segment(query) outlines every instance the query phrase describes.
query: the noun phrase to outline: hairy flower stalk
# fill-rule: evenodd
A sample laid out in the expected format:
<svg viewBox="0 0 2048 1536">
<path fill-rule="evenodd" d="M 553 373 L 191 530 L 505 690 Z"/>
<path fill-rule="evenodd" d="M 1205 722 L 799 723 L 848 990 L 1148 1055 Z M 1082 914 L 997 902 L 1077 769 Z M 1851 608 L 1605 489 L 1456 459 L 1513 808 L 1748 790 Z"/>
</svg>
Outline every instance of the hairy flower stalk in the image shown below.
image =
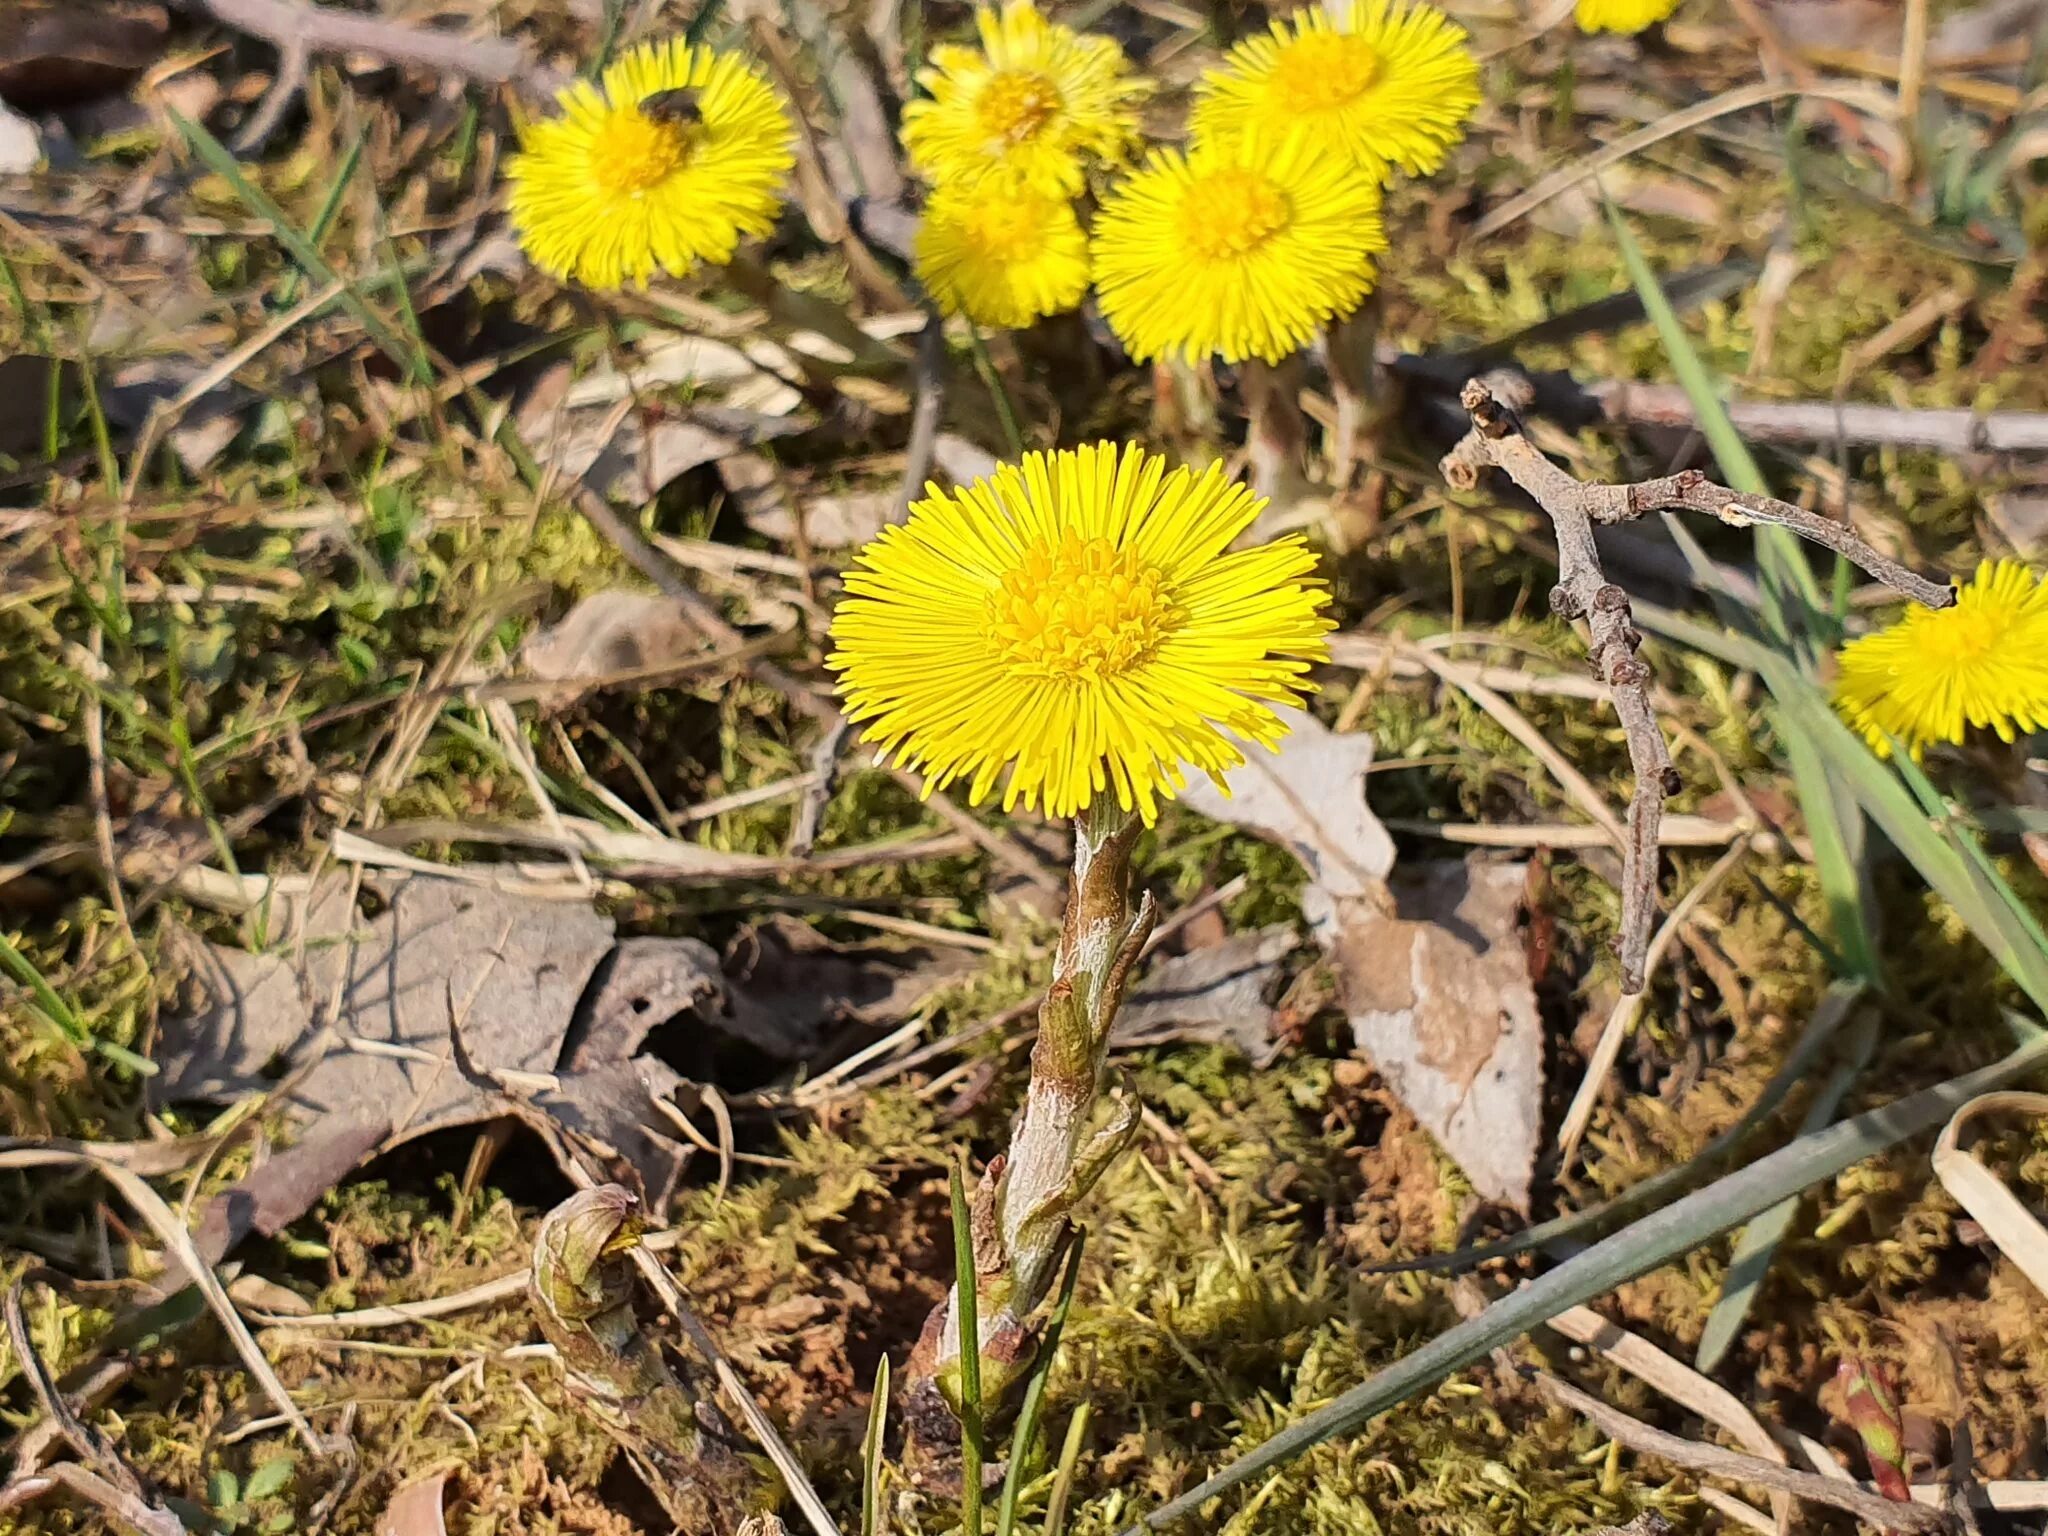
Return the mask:
<svg viewBox="0 0 2048 1536">
<path fill-rule="evenodd" d="M 991 1161 L 972 1205 L 982 1407 L 994 1417 L 1033 1363 L 1041 1309 L 1074 1229 L 1074 1209 L 1129 1140 L 1140 1111 L 1128 1089 L 1104 1090 L 1107 1043 L 1128 979 L 1155 921 L 1149 899 L 1132 907 L 1129 863 L 1137 836 L 1195 768 L 1217 779 L 1244 761 L 1245 744 L 1273 748 L 1287 729 L 1272 707 L 1308 693 L 1307 665 L 1326 656 L 1327 595 L 1312 577 L 1314 558 L 1298 538 L 1233 550 L 1265 503 L 1213 467 L 1199 476 L 1137 448 L 1105 444 L 1026 458 L 950 495 L 936 488 L 860 554 L 833 622 L 832 666 L 851 715 L 887 755 L 922 770 L 934 788 L 965 778 L 975 804 L 994 796 L 1074 821 L 1075 860 L 1063 927 L 1041 1016 L 1025 1105 L 1006 1153 Z M 952 1441 L 964 1348 L 957 1295 L 933 1313 L 912 1359 L 912 1436 L 934 1449 Z"/>
<path fill-rule="evenodd" d="M 998 1411 L 1033 1365 L 1038 1339 L 1038 1311 L 1050 1291 L 1073 1233 L 1073 1210 L 1132 1138 L 1140 1113 L 1135 1095 L 1121 1082 L 1104 1093 L 1108 1039 L 1131 972 L 1153 929 L 1156 911 L 1148 895 L 1134 907 L 1130 899 L 1130 854 L 1142 824 L 1136 815 L 1100 800 L 1076 818 L 1074 864 L 1051 983 L 1041 1004 L 1026 1101 L 1007 1152 L 990 1163 L 975 1197 L 973 1224 L 983 1399 Z M 958 1411 L 962 1344 L 957 1293 L 933 1313 L 911 1362 L 912 1423 L 930 1420 L 934 1391 Z"/>
</svg>

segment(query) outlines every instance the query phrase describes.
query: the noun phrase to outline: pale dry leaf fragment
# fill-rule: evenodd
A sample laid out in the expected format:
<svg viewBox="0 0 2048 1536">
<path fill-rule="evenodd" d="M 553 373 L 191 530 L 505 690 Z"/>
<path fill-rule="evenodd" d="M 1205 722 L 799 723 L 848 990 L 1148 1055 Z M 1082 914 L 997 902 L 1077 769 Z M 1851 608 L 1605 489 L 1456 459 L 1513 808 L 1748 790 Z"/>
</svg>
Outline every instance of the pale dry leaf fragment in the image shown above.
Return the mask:
<svg viewBox="0 0 2048 1536">
<path fill-rule="evenodd" d="M 2048 1116 L 2048 1094 L 2005 1091 L 1982 1095 L 1959 1108 L 1941 1132 L 1932 1157 L 1933 1170 L 1944 1188 L 1979 1224 L 1996 1247 L 2022 1271 L 2037 1290 L 2048 1296 L 2048 1230 L 1995 1174 L 1960 1144 L 1964 1128 L 1977 1116 L 1998 1111 Z"/>
<path fill-rule="evenodd" d="M 445 1515 L 446 1485 L 451 1471 L 444 1470 L 407 1483 L 394 1493 L 375 1523 L 375 1536 L 446 1536 Z"/>
<path fill-rule="evenodd" d="M 1221 941 L 1153 962 L 1120 1008 L 1112 1037 L 1114 1045 L 1124 1048 L 1180 1041 L 1227 1044 L 1257 1063 L 1271 1049 L 1272 996 L 1299 939 L 1292 925 L 1282 924 L 1232 935 Z"/>
<path fill-rule="evenodd" d="M 584 596 L 560 621 L 535 631 L 523 644 L 520 656 L 527 674 L 546 681 L 590 680 L 655 668 L 703 651 L 703 637 L 688 623 L 678 602 L 654 593 L 615 589 Z"/>
<path fill-rule="evenodd" d="M 1394 915 L 1367 901 L 1342 901 L 1339 931 L 1330 951 L 1356 1044 L 1374 1063 L 1392 1090 L 1457 1163 L 1478 1193 L 1526 1212 L 1542 1126 L 1543 1036 L 1517 915 L 1527 879 L 1525 865 L 1437 861 L 1397 875 L 1391 885 Z"/>
<path fill-rule="evenodd" d="M 1178 798 L 1201 814 L 1260 833 L 1288 848 L 1303 865 L 1311 881 L 1303 896 L 1303 912 L 1326 945 L 1337 920 L 1336 903 L 1348 899 L 1378 899 L 1395 858 L 1391 837 L 1366 803 L 1365 778 L 1373 760 L 1374 742 L 1368 733 L 1334 733 L 1306 711 L 1282 707 L 1275 710 L 1291 727 L 1277 753 L 1249 744 L 1244 747 L 1246 761 L 1226 776 L 1231 793 L 1227 797 L 1205 776 L 1195 776 Z"/>
</svg>

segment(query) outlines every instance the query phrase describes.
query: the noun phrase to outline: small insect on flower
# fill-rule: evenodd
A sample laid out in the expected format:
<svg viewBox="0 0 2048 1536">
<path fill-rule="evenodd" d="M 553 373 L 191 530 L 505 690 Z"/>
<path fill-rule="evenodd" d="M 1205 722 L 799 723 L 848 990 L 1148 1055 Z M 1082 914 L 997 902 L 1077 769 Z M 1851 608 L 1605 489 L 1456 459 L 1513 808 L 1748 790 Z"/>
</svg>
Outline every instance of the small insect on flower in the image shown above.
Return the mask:
<svg viewBox="0 0 2048 1536">
<path fill-rule="evenodd" d="M 701 262 L 727 263 L 743 237 L 770 233 L 794 156 L 792 120 L 773 87 L 743 59 L 672 40 L 637 47 L 609 67 L 598 84 L 578 80 L 558 95 L 559 116 L 529 125 L 509 169 L 512 217 L 523 245 L 536 264 L 554 276 L 602 289 L 644 283 L 658 270 L 682 276 Z"/>
<path fill-rule="evenodd" d="M 642 113 L 654 121 L 680 125 L 698 125 L 704 122 L 700 93 L 686 86 L 654 92 L 639 103 Z"/>
<path fill-rule="evenodd" d="M 1073 310 L 1085 295 L 1089 278 L 1088 240 L 1066 199 L 1031 189 L 984 183 L 973 186 L 941 186 L 929 199 L 915 240 L 916 271 L 921 282 L 946 315 L 963 314 L 980 324 L 1020 329 L 1040 318 Z"/>
<path fill-rule="evenodd" d="M 1636 34 L 1668 18 L 1677 8 L 1680 0 L 1576 0 L 1575 17 L 1581 31 L 1590 34 L 1605 31 L 1620 34 Z"/>
<path fill-rule="evenodd" d="M 922 770 L 931 789 L 966 778 L 974 804 L 987 799 L 1007 770 L 1002 805 L 1040 807 L 1050 816 L 1072 817 L 1106 792 L 1148 822 L 1185 781 L 1186 765 L 1218 776 L 1243 761 L 1239 738 L 1273 748 L 1287 728 L 1271 707 L 1311 692 L 1307 665 L 1327 658 L 1327 594 L 1313 577 L 1314 557 L 1297 536 L 1239 551 L 1230 547 L 1265 504 L 1214 464 L 1198 476 L 1138 447 L 1104 444 L 1028 456 L 953 494 L 930 485 L 905 524 L 887 529 L 860 554 L 832 623 L 831 667 L 850 714 L 894 760 Z"/>
<path fill-rule="evenodd" d="M 1954 605 L 1940 610 L 1915 607 L 1897 624 L 1848 644 L 1840 653 L 1834 700 L 1839 713 L 1882 755 L 1889 755 L 1889 737 L 1903 741 L 1917 761 L 1930 742 L 1961 743 L 1967 726 L 1993 729 L 2004 741 L 2014 741 L 2016 732 L 2048 728 L 2048 584 L 2017 561 L 1982 562 Z"/>
<path fill-rule="evenodd" d="M 1152 87 L 1130 72 L 1120 46 L 1110 38 L 1082 34 L 1047 20 L 1030 0 L 1007 0 L 1000 10 L 985 8 L 976 12 L 981 49 L 945 44 L 931 49 L 931 65 L 917 75 L 929 98 L 911 102 L 904 110 L 903 144 L 915 171 L 929 183 L 971 185 L 991 176 L 1071 198 L 1082 191 L 1092 165 L 1125 163 L 1140 140 L 1137 107 Z"/>
<path fill-rule="evenodd" d="M 1231 50 L 1223 68 L 1208 71 L 1200 81 L 1191 124 L 1198 139 L 1250 132 L 1277 136 L 1306 123 L 1325 143 L 1349 153 L 1361 167 L 1383 181 L 1398 167 L 1416 175 L 1435 172 L 1464 133 L 1466 122 L 1481 101 L 1478 64 L 1464 30 L 1433 6 L 1409 0 L 1352 0 L 1337 20 L 1319 3 L 1271 23 L 1268 35 L 1252 37 Z"/>
<path fill-rule="evenodd" d="M 1096 283 L 1104 317 L 1132 356 L 1141 362 L 1163 354 L 1196 360 L 1213 353 L 1232 363 L 1253 357 L 1277 363 L 1309 343 L 1326 323 L 1356 309 L 1375 283 L 1375 256 L 1387 249 L 1378 180 L 1343 156 L 1322 153 L 1310 134 L 1297 131 L 1278 141 L 1256 133 L 1198 142 L 1189 153 L 1162 149 L 1110 191 L 1094 223 L 1093 248 Z"/>
</svg>

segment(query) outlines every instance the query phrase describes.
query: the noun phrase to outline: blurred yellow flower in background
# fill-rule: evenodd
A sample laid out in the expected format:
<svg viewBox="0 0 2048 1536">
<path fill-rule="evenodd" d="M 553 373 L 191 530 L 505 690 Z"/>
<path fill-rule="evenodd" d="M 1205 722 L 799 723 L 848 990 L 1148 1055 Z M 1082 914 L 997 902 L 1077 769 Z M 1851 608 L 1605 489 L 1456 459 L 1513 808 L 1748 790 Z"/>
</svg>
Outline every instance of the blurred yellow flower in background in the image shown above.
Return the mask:
<svg viewBox="0 0 2048 1536">
<path fill-rule="evenodd" d="M 992 175 L 1066 197 L 1080 193 L 1093 164 L 1124 164 L 1139 142 L 1137 107 L 1152 87 L 1130 71 L 1121 49 L 1113 39 L 1079 33 L 1047 20 L 1029 0 L 1010 0 L 1002 8 L 977 11 L 981 48 L 945 44 L 931 49 L 931 64 L 917 75 L 929 97 L 911 102 L 903 113 L 903 144 L 914 169 L 929 183 L 969 185 Z"/>
<path fill-rule="evenodd" d="M 986 181 L 977 186 L 942 186 L 928 200 L 915 240 L 915 266 L 919 280 L 945 314 L 964 315 L 982 325 L 1017 328 L 1078 306 L 1089 282 L 1089 244 L 1071 205 L 1063 198 L 1027 188 L 1005 187 Z"/>
<path fill-rule="evenodd" d="M 1191 124 L 1198 139 L 1252 131 L 1278 137 L 1301 123 L 1382 180 L 1396 167 L 1418 175 L 1438 170 L 1481 100 L 1478 63 L 1467 44 L 1467 32 L 1434 7 L 1411 0 L 1352 0 L 1339 25 L 1321 5 L 1311 5 L 1271 23 L 1268 35 L 1254 36 L 1231 49 L 1222 68 L 1207 71 L 1199 84 Z"/>
<path fill-rule="evenodd" d="M 1132 356 L 1142 361 L 1164 354 L 1195 360 L 1213 353 L 1232 363 L 1253 357 L 1276 363 L 1306 345 L 1327 322 L 1354 310 L 1374 286 L 1376 254 L 1387 250 L 1378 180 L 1346 157 L 1320 151 L 1313 135 L 1297 132 L 1279 141 L 1257 134 L 1197 142 L 1192 151 L 1161 150 L 1109 192 L 1093 230 L 1095 278 L 1103 315 Z"/>
<path fill-rule="evenodd" d="M 1577 0 L 1575 15 L 1580 30 L 1587 33 L 1606 31 L 1622 34 L 1638 33 L 1667 18 L 1677 9 L 1680 0 Z"/>
<path fill-rule="evenodd" d="M 559 116 L 529 124 L 507 169 L 512 217 L 521 243 L 535 264 L 554 276 L 602 289 L 645 283 L 658 270 L 681 276 L 701 262 L 726 263 L 742 238 L 771 232 L 793 156 L 793 126 L 778 93 L 744 59 L 671 40 L 636 47 L 607 68 L 599 84 L 578 80 L 558 94 Z"/>
<path fill-rule="evenodd" d="M 1961 588 L 1954 606 L 1938 610 L 1914 606 L 1898 623 L 1843 647 L 1834 692 L 1837 710 L 1884 756 L 1892 736 L 1904 742 L 1917 760 L 1930 742 L 1961 743 L 1967 726 L 1993 729 L 2004 740 L 2048 725 L 2048 584 L 2016 560 L 1982 561 L 1972 582 Z"/>
<path fill-rule="evenodd" d="M 1297 537 L 1234 552 L 1230 547 L 1265 504 L 1214 464 L 1198 476 L 1138 447 L 1104 444 L 1028 456 L 953 494 L 930 487 L 905 524 L 887 529 L 860 553 L 832 623 L 831 667 L 850 715 L 893 760 L 921 770 L 933 790 L 967 778 L 973 803 L 985 801 L 1008 771 L 1002 801 L 1073 817 L 1106 792 L 1148 822 L 1185 781 L 1184 764 L 1218 776 L 1243 761 L 1239 739 L 1274 747 L 1288 727 L 1269 705 L 1299 702 L 1310 662 L 1327 659 L 1328 595 L 1312 577 L 1316 557 Z"/>
</svg>

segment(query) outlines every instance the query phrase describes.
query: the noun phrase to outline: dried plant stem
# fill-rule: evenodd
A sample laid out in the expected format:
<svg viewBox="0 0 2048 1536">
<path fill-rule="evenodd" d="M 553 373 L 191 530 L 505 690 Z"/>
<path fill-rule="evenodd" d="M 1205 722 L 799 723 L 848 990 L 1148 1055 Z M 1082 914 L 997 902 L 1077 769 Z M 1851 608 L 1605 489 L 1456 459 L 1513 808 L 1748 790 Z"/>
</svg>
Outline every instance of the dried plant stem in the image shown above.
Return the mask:
<svg viewBox="0 0 2048 1536">
<path fill-rule="evenodd" d="M 1138 1102 L 1122 1085 L 1103 1092 L 1108 1041 L 1132 966 L 1145 947 L 1156 918 L 1149 896 L 1132 908 L 1128 862 L 1140 827 L 1136 816 L 1100 801 L 1076 821 L 1074 867 L 1050 986 L 1041 1004 L 1026 1101 L 1006 1153 L 991 1161 L 975 1194 L 972 1215 L 979 1375 L 984 1411 L 993 1421 L 1030 1372 L 1039 1344 L 1039 1317 L 1073 1233 L 1072 1211 L 1110 1163 L 1128 1146 L 1139 1119 Z M 957 1289 L 929 1318 L 910 1363 L 909 1426 L 924 1446 L 940 1448 L 954 1441 L 951 1419 L 961 1403 L 963 1335 Z M 1112 1106 L 1105 1125 L 1095 1127 L 1095 1111 L 1106 1097 Z"/>
<path fill-rule="evenodd" d="M 1329 434 L 1332 488 L 1339 494 L 1349 487 L 1382 405 L 1382 382 L 1376 352 L 1383 302 L 1377 288 L 1353 314 L 1331 324 L 1324 342 L 1336 416 Z"/>
<path fill-rule="evenodd" d="M 1306 421 L 1300 405 L 1303 365 L 1298 354 L 1274 365 L 1251 358 L 1240 366 L 1241 389 L 1248 420 L 1246 448 L 1248 482 L 1257 493 L 1280 507 L 1300 499 L 1308 487 L 1302 464 L 1306 448 Z"/>
<path fill-rule="evenodd" d="M 1844 557 L 1908 598 L 1939 609 L 1955 602 L 1954 589 L 1929 581 L 1871 548 L 1852 528 L 1771 497 L 1735 492 L 1692 470 L 1635 484 L 1581 483 L 1549 460 L 1524 436 L 1519 419 L 1476 379 L 1466 384 L 1460 398 L 1474 426 L 1442 461 L 1441 470 L 1454 489 L 1474 489 L 1484 468 L 1498 468 L 1538 503 L 1554 524 L 1559 558 L 1559 580 L 1549 596 L 1553 611 L 1570 620 L 1586 619 L 1595 671 L 1605 683 L 1624 731 L 1636 780 L 1623 847 L 1622 924 L 1618 941 L 1624 994 L 1640 992 L 1656 913 L 1659 832 L 1663 798 L 1682 787 L 1649 699 L 1650 668 L 1635 654 L 1643 638 L 1632 623 L 1628 593 L 1606 579 L 1593 536 L 1594 525 L 1629 522 L 1654 511 L 1704 511 L 1734 526 L 1765 523 L 1781 526 Z"/>
</svg>

